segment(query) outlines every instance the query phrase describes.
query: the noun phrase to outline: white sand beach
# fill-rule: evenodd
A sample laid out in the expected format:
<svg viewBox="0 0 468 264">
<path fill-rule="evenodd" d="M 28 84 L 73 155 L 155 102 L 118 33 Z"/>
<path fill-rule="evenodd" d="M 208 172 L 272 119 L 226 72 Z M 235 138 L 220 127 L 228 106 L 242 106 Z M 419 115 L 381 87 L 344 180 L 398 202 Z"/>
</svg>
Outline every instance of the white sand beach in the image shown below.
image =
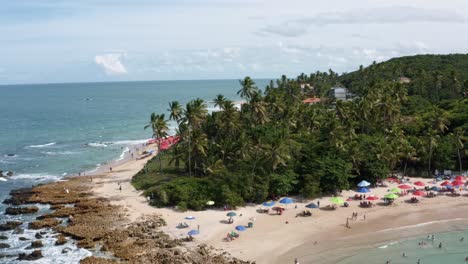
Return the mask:
<svg viewBox="0 0 468 264">
<path fill-rule="evenodd" d="M 306 209 L 306 202 L 287 205 L 284 215 L 276 215 L 270 210 L 270 215 L 257 213 L 258 205 L 251 205 L 237 209 L 233 224 L 224 223 L 228 218 L 224 210 L 209 210 L 197 212 L 180 212 L 170 208 L 156 208 L 148 205 L 146 198 L 130 184 L 131 178 L 140 170 L 151 157 L 140 160 L 131 160 L 115 167 L 112 172 L 95 178 L 93 190 L 97 196 L 109 198 L 113 204 L 125 206 L 130 221 L 138 221 L 146 216 L 156 214 L 161 215 L 166 221 L 168 225 L 161 230 L 177 238 L 186 237 L 188 230 L 200 228 L 200 235 L 197 235 L 194 243 L 205 243 L 245 260 L 254 260 L 258 263 L 293 263 L 296 257 L 303 263 L 335 263 L 343 257 L 358 249 L 368 248 L 378 243 L 432 232 L 447 231 L 454 228 L 446 223 L 452 222 L 468 223 L 468 197 L 463 196 L 455 197 L 441 196 L 434 198 L 421 198 L 418 204 L 404 202 L 412 196 L 398 198 L 392 206 L 377 205 L 371 208 L 359 208 L 359 201 L 349 201 L 350 207 L 340 207 L 336 210 L 330 211 L 318 209 L 310 209 L 313 213 L 312 217 L 296 217 L 296 214 Z M 224 237 L 238 225 L 247 225 L 248 222 L 254 222 L 254 227 L 240 233 L 240 238 L 230 242 L 225 242 Z M 388 187 L 374 188 L 367 195 L 384 196 L 389 188 L 397 187 L 397 183 L 388 183 Z M 346 220 L 354 212 L 358 212 L 358 219 L 350 221 L 350 228 L 345 227 Z M 321 208 L 330 204 L 328 196 L 313 201 L 320 201 Z M 344 200 L 355 195 L 356 191 L 345 191 L 341 193 Z M 187 222 L 191 227 L 183 229 L 175 228 L 179 222 Z M 413 178 L 412 182 L 420 180 L 427 184 L 430 180 Z M 190 221 L 183 218 L 190 215 L 196 219 Z M 334 250 L 333 255 L 328 254 L 330 249 Z M 122 190 L 118 189 L 121 183 Z"/>
</svg>

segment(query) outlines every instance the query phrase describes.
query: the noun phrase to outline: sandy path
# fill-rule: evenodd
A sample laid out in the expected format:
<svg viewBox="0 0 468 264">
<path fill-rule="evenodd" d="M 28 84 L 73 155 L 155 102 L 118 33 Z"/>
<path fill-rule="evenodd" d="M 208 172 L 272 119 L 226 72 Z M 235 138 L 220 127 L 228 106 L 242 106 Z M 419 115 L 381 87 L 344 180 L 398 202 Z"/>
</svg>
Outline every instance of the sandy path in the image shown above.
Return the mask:
<svg viewBox="0 0 468 264">
<path fill-rule="evenodd" d="M 457 218 L 468 219 L 468 197 L 454 197 L 420 198 L 420 204 L 411 204 L 404 202 L 411 196 L 399 198 L 392 207 L 378 206 L 366 209 L 358 207 L 359 201 L 352 201 L 349 208 L 341 207 L 334 211 L 328 211 L 313 209 L 313 217 L 294 217 L 303 210 L 306 203 L 297 203 L 297 210 L 291 204 L 282 216 L 259 214 L 255 211 L 260 207 L 255 205 L 236 209 L 237 215 L 233 226 L 222 222 L 227 219 L 225 210 L 208 210 L 200 212 L 188 212 L 182 213 L 169 208 L 156 208 L 148 205 L 146 200 L 130 183 L 132 177 L 142 168 L 150 158 L 137 161 L 133 160 L 115 167 L 113 171 L 95 179 L 94 193 L 99 196 L 109 198 L 113 204 L 125 206 L 130 221 L 136 221 L 147 215 L 156 214 L 161 215 L 166 221 L 168 225 L 161 230 L 175 237 L 185 237 L 188 231 L 200 227 L 201 234 L 195 240 L 227 251 L 238 258 L 249 260 L 255 260 L 259 263 L 293 263 L 294 257 L 299 257 L 302 263 L 335 263 L 342 256 L 357 248 L 365 248 L 379 242 L 426 233 L 427 229 L 445 231 L 448 225 L 441 225 L 436 222 L 422 226 L 409 232 L 385 232 L 374 235 L 380 230 L 415 225 L 426 222 Z M 246 225 L 255 217 L 254 228 L 240 233 L 241 237 L 231 242 L 224 242 L 223 237 L 237 225 Z M 391 188 L 398 184 L 389 184 L 388 188 L 373 188 L 371 194 L 381 197 Z M 351 229 L 345 228 L 346 218 L 351 216 L 353 212 L 358 212 L 359 217 L 357 221 L 351 221 Z M 191 226 L 187 229 L 176 229 L 178 222 L 187 222 Z M 345 198 L 355 195 L 355 191 L 346 191 L 341 194 Z M 330 204 L 327 197 L 320 199 L 322 207 Z M 335 258 L 330 257 L 327 253 L 330 249 L 334 249 Z M 189 215 L 196 216 L 195 220 L 191 221 L 183 219 Z M 428 179 L 411 179 L 414 181 L 421 180 L 428 183 Z M 353 241 L 360 240 L 358 247 Z M 123 188 L 119 191 L 119 182 Z M 367 220 L 362 220 L 365 213 Z M 341 248 L 336 251 L 338 244 Z"/>
</svg>

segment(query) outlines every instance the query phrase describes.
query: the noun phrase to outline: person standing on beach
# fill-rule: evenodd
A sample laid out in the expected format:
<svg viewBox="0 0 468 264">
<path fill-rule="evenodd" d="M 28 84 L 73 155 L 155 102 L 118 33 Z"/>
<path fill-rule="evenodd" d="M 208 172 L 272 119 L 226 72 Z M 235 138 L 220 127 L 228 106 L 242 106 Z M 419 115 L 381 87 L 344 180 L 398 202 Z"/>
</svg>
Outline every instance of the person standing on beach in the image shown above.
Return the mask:
<svg viewBox="0 0 468 264">
<path fill-rule="evenodd" d="M 346 227 L 349 228 L 350 228 L 349 222 L 349 218 L 347 216 L 346 221 Z"/>
<path fill-rule="evenodd" d="M 320 208 L 320 201 L 317 201 L 317 207 Z"/>
<path fill-rule="evenodd" d="M 112 167 L 111 168 L 110 166 L 109 171 L 112 172 Z"/>
<path fill-rule="evenodd" d="M 294 264 L 299 264 L 299 262 L 297 258 L 295 258 Z"/>
<path fill-rule="evenodd" d="M 122 190 L 122 186 L 120 184 L 119 187 L 120 193 Z"/>
</svg>

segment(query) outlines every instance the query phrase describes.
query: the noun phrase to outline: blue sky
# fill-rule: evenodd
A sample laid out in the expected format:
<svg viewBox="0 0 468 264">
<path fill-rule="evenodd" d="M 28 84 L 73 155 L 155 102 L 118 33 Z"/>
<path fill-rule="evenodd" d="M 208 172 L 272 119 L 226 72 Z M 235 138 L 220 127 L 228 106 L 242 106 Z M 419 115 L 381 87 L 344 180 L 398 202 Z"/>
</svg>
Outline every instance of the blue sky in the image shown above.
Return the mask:
<svg viewBox="0 0 468 264">
<path fill-rule="evenodd" d="M 272 0 L 96 0 L 63 1 L 55 0 L 15 0 L 1 2 L 0 10 L 0 84 L 28 83 L 194 79 L 240 78 L 247 75 L 257 78 L 268 78 L 286 74 L 292 76 L 331 68 L 339 72 L 351 71 L 360 66 L 398 56 L 428 53 L 467 53 L 468 0 L 293 0 L 286 1 Z"/>
</svg>

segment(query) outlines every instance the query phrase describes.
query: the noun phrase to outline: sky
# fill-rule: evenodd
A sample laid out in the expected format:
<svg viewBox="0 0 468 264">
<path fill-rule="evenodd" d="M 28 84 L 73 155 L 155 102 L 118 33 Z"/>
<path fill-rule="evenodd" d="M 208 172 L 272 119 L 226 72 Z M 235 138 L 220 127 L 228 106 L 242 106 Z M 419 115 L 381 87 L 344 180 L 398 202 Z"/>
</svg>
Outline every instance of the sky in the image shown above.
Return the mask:
<svg viewBox="0 0 468 264">
<path fill-rule="evenodd" d="M 247 75 L 256 78 L 275 78 L 284 74 L 294 77 L 303 72 L 308 73 L 331 69 L 341 73 L 356 70 L 359 66 L 407 55 L 434 53 L 440 54 L 455 53 L 468 53 L 468 1 L 464 0 L 224 0 L 84 0 L 75 1 L 54 0 L 0 0 L 0 84 L 156 80 L 202 79 L 239 79 Z"/>
</svg>

